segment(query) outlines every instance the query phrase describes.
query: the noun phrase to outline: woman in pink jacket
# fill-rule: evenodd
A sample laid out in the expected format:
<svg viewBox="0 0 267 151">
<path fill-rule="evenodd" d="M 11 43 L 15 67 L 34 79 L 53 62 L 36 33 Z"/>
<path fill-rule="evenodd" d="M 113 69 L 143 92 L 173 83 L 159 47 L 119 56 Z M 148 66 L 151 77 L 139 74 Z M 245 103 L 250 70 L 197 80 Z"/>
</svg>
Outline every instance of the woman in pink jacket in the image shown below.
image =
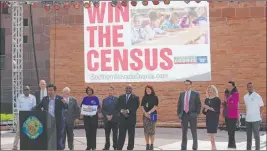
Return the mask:
<svg viewBox="0 0 267 151">
<path fill-rule="evenodd" d="M 239 107 L 239 94 L 234 81 L 229 81 L 227 86 L 229 91 L 230 91 L 230 95 L 226 102 L 227 109 L 226 126 L 228 133 L 228 148 L 236 148 L 235 135 L 236 125 L 239 115 L 239 111 L 238 113 Z"/>
</svg>

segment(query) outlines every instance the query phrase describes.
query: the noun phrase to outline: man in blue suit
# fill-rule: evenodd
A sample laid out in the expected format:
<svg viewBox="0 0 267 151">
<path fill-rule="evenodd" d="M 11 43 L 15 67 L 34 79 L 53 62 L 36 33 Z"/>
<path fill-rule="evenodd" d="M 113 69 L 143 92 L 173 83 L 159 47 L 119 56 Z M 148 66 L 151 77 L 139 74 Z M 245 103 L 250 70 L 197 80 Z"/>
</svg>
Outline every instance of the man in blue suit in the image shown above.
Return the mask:
<svg viewBox="0 0 267 151">
<path fill-rule="evenodd" d="M 109 150 L 110 146 L 110 135 L 112 129 L 113 137 L 113 147 L 115 151 L 117 148 L 118 127 L 118 120 L 117 120 L 119 112 L 116 108 L 118 100 L 118 97 L 115 97 L 114 94 L 114 87 L 110 86 L 109 89 L 109 96 L 103 100 L 102 105 L 102 112 L 104 117 L 105 129 L 105 133 L 106 141 L 105 146 L 103 150 Z"/>
<path fill-rule="evenodd" d="M 54 84 L 50 84 L 47 86 L 47 90 L 48 96 L 44 97 L 42 100 L 34 109 L 41 110 L 41 109 L 50 113 L 51 115 L 51 116 L 55 117 L 56 123 L 57 139 L 57 150 L 63 150 L 63 141 L 64 123 L 64 119 L 63 112 L 64 114 L 64 109 L 68 109 L 68 104 L 67 104 L 65 99 L 62 97 L 56 94 L 56 87 Z"/>
</svg>

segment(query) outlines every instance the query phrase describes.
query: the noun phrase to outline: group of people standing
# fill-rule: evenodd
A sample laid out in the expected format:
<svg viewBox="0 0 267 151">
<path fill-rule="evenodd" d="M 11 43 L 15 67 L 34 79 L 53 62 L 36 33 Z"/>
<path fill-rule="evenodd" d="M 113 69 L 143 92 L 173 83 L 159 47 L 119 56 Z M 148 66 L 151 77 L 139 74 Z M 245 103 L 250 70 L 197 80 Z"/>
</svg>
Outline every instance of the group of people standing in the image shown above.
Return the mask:
<svg viewBox="0 0 267 151">
<path fill-rule="evenodd" d="M 39 85 L 41 89 L 35 93 L 35 96 L 30 94 L 30 87 L 25 85 L 23 94 L 18 97 L 17 102 L 19 111 L 38 110 L 44 110 L 50 113 L 56 119 L 57 139 L 57 150 L 65 149 L 66 136 L 68 139 L 68 149 L 74 150 L 73 139 L 74 135 L 73 131 L 75 123 L 78 124 L 80 117 L 83 117 L 87 142 L 87 146 L 86 150 L 96 150 L 96 142 L 98 123 L 98 118 L 104 118 L 105 127 L 105 132 L 106 142 L 103 150 L 110 150 L 110 133 L 113 132 L 113 150 L 122 150 L 125 142 L 126 134 L 128 131 L 128 143 L 127 150 L 133 150 L 135 142 L 135 131 L 137 111 L 140 105 L 142 110 L 144 131 L 146 146 L 146 150 L 154 150 L 155 131 L 158 115 L 157 111 L 158 109 L 159 101 L 152 86 L 145 86 L 144 95 L 140 104 L 139 97 L 134 94 L 132 86 L 128 84 L 125 88 L 125 93 L 116 98 L 115 93 L 115 88 L 110 85 L 108 97 L 104 98 L 101 105 L 98 97 L 94 95 L 94 91 L 91 87 L 87 87 L 85 91 L 87 95 L 83 99 L 79 106 L 77 99 L 71 96 L 69 87 L 65 87 L 62 92 L 62 96 L 56 94 L 56 86 L 52 84 L 46 86 L 45 80 L 41 80 Z M 206 98 L 203 107 L 201 104 L 200 94 L 192 89 L 192 81 L 186 80 L 184 83 L 185 87 L 185 91 L 180 93 L 177 106 L 177 115 L 181 121 L 182 129 L 182 137 L 181 150 L 187 150 L 187 137 L 188 125 L 189 123 L 193 139 L 193 143 L 192 150 L 198 150 L 197 127 L 197 118 L 201 112 L 206 116 L 206 121 L 207 133 L 210 133 L 211 149 L 216 150 L 215 136 L 219 123 L 220 112 L 221 104 L 223 107 L 223 112 L 229 137 L 228 142 L 228 148 L 236 148 L 235 137 L 235 130 L 237 121 L 239 118 L 239 94 L 234 81 L 228 81 L 228 87 L 225 92 L 225 97 L 222 103 L 219 97 L 217 88 L 213 85 L 207 87 Z M 252 83 L 248 83 L 247 86 L 248 93 L 244 97 L 246 108 L 247 149 L 250 150 L 252 141 L 252 133 L 253 131 L 256 143 L 256 150 L 260 149 L 260 142 L 259 131 L 261 118 L 264 104 L 260 95 L 255 92 Z M 17 150 L 20 129 L 18 124 L 17 134 L 14 141 L 13 150 Z"/>
<path fill-rule="evenodd" d="M 83 115 L 84 123 L 86 134 L 87 142 L 87 146 L 86 150 L 96 150 L 96 138 L 98 123 L 98 118 L 104 118 L 105 127 L 105 132 L 106 142 L 103 150 L 109 150 L 111 145 L 110 144 L 110 134 L 112 130 L 113 136 L 113 150 L 122 150 L 125 142 L 126 134 L 128 131 L 128 143 L 127 150 L 133 150 L 135 142 L 135 135 L 136 117 L 137 111 L 140 105 L 139 97 L 132 93 L 133 89 L 131 85 L 127 85 L 125 89 L 125 94 L 121 95 L 118 97 L 114 96 L 114 87 L 110 86 L 109 89 L 109 96 L 103 99 L 102 106 L 100 106 L 100 102 L 97 96 L 94 95 L 94 90 L 89 87 L 86 88 L 86 92 L 88 96 L 84 97 L 81 106 L 81 115 Z M 157 113 L 158 99 L 152 87 L 148 85 L 145 89 L 144 96 L 141 103 L 142 108 L 143 112 L 144 130 L 146 140 L 147 144 L 147 150 L 153 150 L 154 137 L 157 118 Z"/>
<path fill-rule="evenodd" d="M 202 107 L 202 112 L 206 117 L 206 124 L 207 132 L 210 136 L 211 146 L 212 150 L 216 150 L 215 135 L 217 131 L 219 123 L 220 111 L 221 106 L 223 106 L 223 115 L 225 119 L 225 122 L 228 133 L 228 148 L 232 149 L 236 149 L 235 134 L 237 123 L 240 117 L 239 112 L 239 103 L 240 99 L 238 90 L 234 81 L 229 81 L 227 84 L 227 88 L 225 91 L 225 97 L 223 102 L 220 100 L 217 88 L 213 85 L 208 86 L 206 93 L 206 97 L 203 107 L 201 104 L 199 93 L 191 90 L 192 81 L 186 79 L 185 83 L 186 91 L 181 93 L 179 97 L 178 105 L 177 110 L 177 114 L 182 121 L 182 140 L 181 149 L 186 151 L 187 147 L 187 135 L 188 123 L 190 123 L 190 127 L 192 134 L 193 139 L 193 143 L 192 150 L 198 150 L 197 133 L 197 117 L 200 113 Z M 246 121 L 247 143 L 247 150 L 251 150 L 252 144 L 252 131 L 255 139 L 255 149 L 260 151 L 260 137 L 259 133 L 264 107 L 263 109 L 264 104 L 262 99 L 260 95 L 254 91 L 254 87 L 252 83 L 248 83 L 247 86 L 248 93 L 244 96 L 244 100 L 246 107 Z"/>
<path fill-rule="evenodd" d="M 30 86 L 25 86 L 23 90 L 23 94 L 20 95 L 17 99 L 17 107 L 18 111 L 42 110 L 47 111 L 50 115 L 54 117 L 56 122 L 56 142 L 55 142 L 58 150 L 65 149 L 65 145 L 66 137 L 68 138 L 68 145 L 69 149 L 73 150 L 74 146 L 73 145 L 73 141 L 74 133 L 73 135 L 74 124 L 79 122 L 80 112 L 80 108 L 76 98 L 70 96 L 70 90 L 68 87 L 64 88 L 62 92 L 62 96 L 57 94 L 56 91 L 57 89 L 55 85 L 53 84 L 46 85 L 46 82 L 42 79 L 39 84 L 40 90 L 36 91 L 34 95 L 30 94 Z M 16 135 L 14 141 L 12 150 L 18 150 L 18 144 L 20 136 L 20 126 L 21 125 L 17 124 L 17 128 Z"/>
<path fill-rule="evenodd" d="M 96 137 L 98 125 L 98 118 L 103 118 L 105 123 L 105 128 L 106 142 L 103 150 L 110 150 L 110 134 L 112 129 L 113 137 L 113 148 L 116 150 L 122 150 L 125 142 L 126 134 L 128 131 L 128 143 L 127 150 L 134 150 L 135 138 L 136 114 L 140 104 L 139 97 L 132 93 L 133 89 L 131 85 L 127 85 L 125 89 L 125 94 L 118 97 L 114 96 L 116 90 L 111 85 L 109 88 L 109 93 L 108 97 L 104 99 L 101 105 L 98 97 L 94 95 L 94 91 L 91 87 L 87 87 L 85 91 L 87 95 L 83 99 L 81 105 L 79 105 L 77 99 L 70 95 L 70 89 L 66 86 L 62 91 L 62 95 L 58 95 L 56 92 L 56 86 L 53 84 L 46 85 L 46 81 L 41 80 L 39 85 L 40 89 L 34 95 L 30 94 L 30 87 L 25 85 L 23 93 L 17 99 L 17 105 L 18 111 L 42 110 L 50 113 L 56 120 L 56 129 L 57 133 L 56 144 L 58 150 L 63 150 L 65 148 L 66 137 L 68 141 L 68 148 L 73 151 L 74 147 L 73 142 L 74 135 L 73 130 L 75 124 L 78 124 L 81 116 L 83 117 L 87 142 L 87 146 L 86 150 L 96 150 Z M 141 103 L 144 114 L 145 137 L 148 142 L 151 138 L 151 144 L 147 144 L 147 149 L 153 149 L 154 136 L 157 117 L 157 111 L 158 100 L 152 87 L 148 85 L 145 89 L 145 94 Z M 17 150 L 18 146 L 20 131 L 19 123 L 13 146 L 13 150 Z"/>
</svg>

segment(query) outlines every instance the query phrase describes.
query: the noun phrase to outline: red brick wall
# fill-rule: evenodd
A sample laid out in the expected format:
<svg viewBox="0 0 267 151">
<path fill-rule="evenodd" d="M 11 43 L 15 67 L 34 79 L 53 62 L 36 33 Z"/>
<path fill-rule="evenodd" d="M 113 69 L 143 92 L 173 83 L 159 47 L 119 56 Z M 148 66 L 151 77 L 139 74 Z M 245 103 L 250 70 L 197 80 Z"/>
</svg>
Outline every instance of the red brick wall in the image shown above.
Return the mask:
<svg viewBox="0 0 267 151">
<path fill-rule="evenodd" d="M 241 95 L 240 105 L 240 111 L 244 112 L 243 96 L 246 92 L 246 83 L 251 82 L 255 83 L 256 90 L 263 98 L 266 105 L 266 15 L 266 6 L 264 2 L 245 2 L 241 3 L 233 2 L 219 2 L 210 4 L 211 49 L 212 82 L 197 82 L 193 83 L 194 89 L 201 92 L 202 102 L 204 99 L 206 87 L 211 84 L 216 85 L 222 98 L 224 89 L 229 80 L 235 80 Z M 50 50 L 50 73 L 52 82 L 55 76 L 55 83 L 58 87 L 59 93 L 61 93 L 62 88 L 66 86 L 70 87 L 72 91 L 72 95 L 77 97 L 80 101 L 85 94 L 85 87 L 89 85 L 95 89 L 95 94 L 102 99 L 107 95 L 108 84 L 85 84 L 84 81 L 84 63 L 83 28 L 80 21 L 76 25 L 68 26 L 65 25 L 56 27 L 56 40 L 54 40 L 55 32 L 54 27 L 50 28 L 51 37 Z M 151 84 L 155 89 L 160 101 L 159 110 L 159 121 L 164 123 L 177 122 L 176 107 L 178 94 L 183 90 L 183 82 L 170 82 L 166 83 L 132 83 L 135 93 L 142 98 L 145 85 Z M 117 93 L 117 95 L 124 93 L 124 88 L 127 83 L 114 83 Z M 79 14 L 69 16 L 69 18 L 78 19 L 82 19 L 82 11 L 79 11 Z M 54 75 L 54 47 L 56 42 L 55 69 Z M 202 123 L 205 117 L 201 115 L 199 119 Z M 138 120 L 141 120 L 140 109 L 139 110 L 139 116 Z M 60 10 L 58 14 L 64 15 Z"/>
</svg>

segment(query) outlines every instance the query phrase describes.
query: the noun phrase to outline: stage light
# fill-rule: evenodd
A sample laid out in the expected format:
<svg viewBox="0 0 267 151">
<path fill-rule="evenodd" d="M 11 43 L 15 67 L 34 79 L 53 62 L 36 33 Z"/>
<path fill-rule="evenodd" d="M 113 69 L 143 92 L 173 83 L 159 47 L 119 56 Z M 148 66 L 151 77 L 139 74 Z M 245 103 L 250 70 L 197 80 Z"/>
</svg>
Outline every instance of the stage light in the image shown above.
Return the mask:
<svg viewBox="0 0 267 151">
<path fill-rule="evenodd" d="M 189 1 L 183 1 L 187 4 L 191 2 Z"/>
<path fill-rule="evenodd" d="M 169 5 L 170 4 L 170 0 L 163 0 L 165 5 Z"/>
<path fill-rule="evenodd" d="M 89 2 L 85 2 L 84 5 L 84 6 L 87 10 L 91 5 Z"/>
<path fill-rule="evenodd" d="M 137 2 L 133 0 L 131 2 L 132 7 L 133 6 L 136 6 L 137 4 Z"/>
<path fill-rule="evenodd" d="M 141 3 L 145 6 L 149 5 L 148 4 L 148 2 L 149 1 L 145 0 Z"/>
<path fill-rule="evenodd" d="M 74 6 L 75 9 L 79 9 L 80 7 L 80 3 L 75 3 Z"/>
<path fill-rule="evenodd" d="M 45 5 L 44 7 L 46 11 L 49 11 L 50 9 L 50 5 Z"/>
<path fill-rule="evenodd" d="M 65 9 L 69 9 L 70 7 L 69 3 L 65 2 L 67 3 L 64 3 L 64 7 Z"/>
<path fill-rule="evenodd" d="M 38 2 L 32 2 L 32 5 L 33 7 L 37 7 L 38 6 Z"/>
<path fill-rule="evenodd" d="M 200 0 L 195 0 L 196 3 L 200 3 L 202 1 Z"/>
<path fill-rule="evenodd" d="M 159 3 L 159 1 L 157 0 L 153 0 L 153 4 L 156 5 L 160 4 Z"/>
<path fill-rule="evenodd" d="M 114 7 L 116 7 L 118 2 L 116 1 L 118 0 L 112 0 L 111 2 L 111 6 Z"/>
<path fill-rule="evenodd" d="M 98 9 L 99 5 L 99 0 L 93 0 L 93 4 L 95 8 L 96 6 Z"/>
<path fill-rule="evenodd" d="M 4 1 L 3 5 L 5 9 L 6 8 L 10 7 L 10 3 L 8 1 Z"/>
<path fill-rule="evenodd" d="M 125 7 L 127 6 L 128 2 L 127 0 L 122 0 L 121 3 L 122 6 Z"/>
<path fill-rule="evenodd" d="M 55 10 L 59 10 L 60 8 L 61 7 L 57 4 L 54 6 Z"/>
</svg>

